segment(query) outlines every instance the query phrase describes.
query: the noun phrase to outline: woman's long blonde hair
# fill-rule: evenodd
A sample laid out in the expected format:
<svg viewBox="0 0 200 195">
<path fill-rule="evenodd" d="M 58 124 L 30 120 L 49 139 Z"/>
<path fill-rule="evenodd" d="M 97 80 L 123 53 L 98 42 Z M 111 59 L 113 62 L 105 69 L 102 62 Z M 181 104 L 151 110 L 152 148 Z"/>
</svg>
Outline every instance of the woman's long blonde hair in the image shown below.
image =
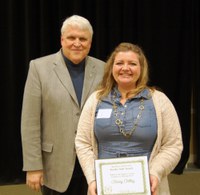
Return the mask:
<svg viewBox="0 0 200 195">
<path fill-rule="evenodd" d="M 136 88 L 128 93 L 128 97 L 134 96 L 145 88 L 147 88 L 148 78 L 149 80 L 148 71 L 148 63 L 143 51 L 139 46 L 131 43 L 120 43 L 114 50 L 111 54 L 109 58 L 106 63 L 105 68 L 103 79 L 98 88 L 97 98 L 100 99 L 107 96 L 114 86 L 118 85 L 117 84 L 112 74 L 112 71 L 114 62 L 116 55 L 120 52 L 124 52 L 131 51 L 137 54 L 141 68 L 141 73 L 139 78 L 137 82 L 136 83 Z"/>
</svg>

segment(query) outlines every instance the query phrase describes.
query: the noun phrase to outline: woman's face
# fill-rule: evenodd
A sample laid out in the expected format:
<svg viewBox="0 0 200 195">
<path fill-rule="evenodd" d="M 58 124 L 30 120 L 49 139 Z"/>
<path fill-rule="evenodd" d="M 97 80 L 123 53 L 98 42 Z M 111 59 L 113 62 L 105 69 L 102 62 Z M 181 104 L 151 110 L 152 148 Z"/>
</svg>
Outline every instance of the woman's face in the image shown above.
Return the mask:
<svg viewBox="0 0 200 195">
<path fill-rule="evenodd" d="M 136 88 L 136 83 L 140 76 L 141 71 L 141 67 L 139 62 L 138 55 L 132 51 L 128 51 L 124 52 L 119 52 L 115 57 L 112 73 L 114 78 L 118 85 L 119 90 L 120 88 L 124 90 L 131 90 L 135 88 Z"/>
</svg>

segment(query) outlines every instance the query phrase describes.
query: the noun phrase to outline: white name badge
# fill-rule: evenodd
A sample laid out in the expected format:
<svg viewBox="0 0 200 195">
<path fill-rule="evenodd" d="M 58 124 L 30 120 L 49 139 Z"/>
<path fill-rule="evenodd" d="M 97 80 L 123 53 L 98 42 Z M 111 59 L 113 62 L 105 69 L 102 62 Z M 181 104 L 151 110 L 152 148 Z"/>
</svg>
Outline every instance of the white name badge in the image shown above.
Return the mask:
<svg viewBox="0 0 200 195">
<path fill-rule="evenodd" d="M 150 186 L 149 174 L 147 157 L 145 156 L 139 156 L 137 157 L 114 158 L 112 159 L 100 159 L 95 161 L 96 170 L 97 192 L 98 195 L 151 195 Z"/>
<path fill-rule="evenodd" d="M 97 118 L 110 118 L 112 111 L 112 109 L 99 109 L 97 115 L 96 119 Z"/>
</svg>

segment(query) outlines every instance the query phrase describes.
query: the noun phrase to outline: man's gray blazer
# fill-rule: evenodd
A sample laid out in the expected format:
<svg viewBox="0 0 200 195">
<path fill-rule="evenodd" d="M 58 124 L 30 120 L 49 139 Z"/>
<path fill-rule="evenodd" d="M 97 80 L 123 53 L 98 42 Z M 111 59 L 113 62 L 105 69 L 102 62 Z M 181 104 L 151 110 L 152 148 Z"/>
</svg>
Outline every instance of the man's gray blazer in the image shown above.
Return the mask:
<svg viewBox="0 0 200 195">
<path fill-rule="evenodd" d="M 81 111 L 88 97 L 96 88 L 98 84 L 102 79 L 104 68 L 104 62 L 90 56 L 86 57 L 84 84 L 82 95 L 81 107 L 78 102 L 72 82 L 61 53 L 61 51 L 54 54 L 36 59 L 31 61 L 25 87 L 24 94 L 22 113 L 21 127 L 23 150 L 23 171 L 40 170 L 44 170 L 44 184 L 48 187 L 57 191 L 62 192 L 66 190 L 70 182 L 74 167 L 76 157 L 74 144 L 77 127 L 77 125 Z"/>
</svg>

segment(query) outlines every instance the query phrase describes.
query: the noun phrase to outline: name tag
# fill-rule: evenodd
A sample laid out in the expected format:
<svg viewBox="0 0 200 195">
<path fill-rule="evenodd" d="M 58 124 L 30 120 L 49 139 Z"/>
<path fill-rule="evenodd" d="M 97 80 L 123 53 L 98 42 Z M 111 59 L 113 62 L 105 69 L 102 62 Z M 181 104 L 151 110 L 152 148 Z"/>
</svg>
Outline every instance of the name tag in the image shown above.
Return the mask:
<svg viewBox="0 0 200 195">
<path fill-rule="evenodd" d="M 110 118 L 112 111 L 112 109 L 99 109 L 97 115 L 96 119 L 97 118 Z"/>
</svg>

